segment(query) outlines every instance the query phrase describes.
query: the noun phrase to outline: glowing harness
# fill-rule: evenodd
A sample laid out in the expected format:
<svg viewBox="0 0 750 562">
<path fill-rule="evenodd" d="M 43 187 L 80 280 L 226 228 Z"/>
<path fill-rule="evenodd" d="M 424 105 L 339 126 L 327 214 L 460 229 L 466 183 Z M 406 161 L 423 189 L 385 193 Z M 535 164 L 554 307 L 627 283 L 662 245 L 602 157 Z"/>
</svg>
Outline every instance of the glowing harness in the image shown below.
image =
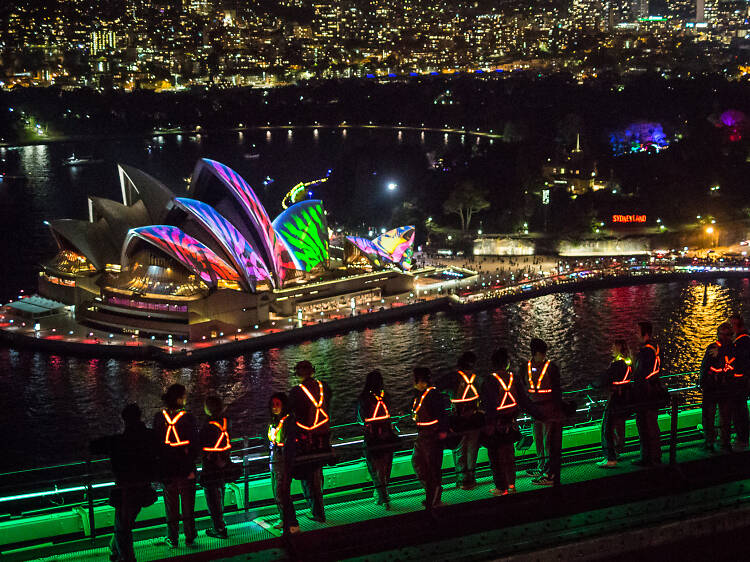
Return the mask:
<svg viewBox="0 0 750 562">
<path fill-rule="evenodd" d="M 435 419 L 431 421 L 423 422 L 418 421 L 418 413 L 422 406 L 423 401 L 430 391 L 435 390 L 435 387 L 428 387 L 422 394 L 417 404 L 417 399 L 415 398 L 413 405 L 413 412 L 412 416 L 417 426 L 431 426 L 437 424 L 439 420 Z"/>
<path fill-rule="evenodd" d="M 643 347 L 651 348 L 654 352 L 655 356 L 654 364 L 651 373 L 644 378 L 647 380 L 656 375 L 660 372 L 660 360 L 659 349 L 658 344 L 655 348 L 652 344 L 647 344 Z"/>
<path fill-rule="evenodd" d="M 213 447 L 203 447 L 203 450 L 209 452 L 221 452 L 229 450 L 231 447 L 229 436 L 227 430 L 227 419 L 224 417 L 221 424 L 215 421 L 210 421 L 209 423 L 217 428 L 220 433 Z"/>
<path fill-rule="evenodd" d="M 268 434 L 268 438 L 271 444 L 280 447 L 284 447 L 284 443 L 280 441 L 281 436 L 281 432 L 285 421 L 288 417 L 288 413 L 280 420 L 278 426 L 269 425 Z"/>
<path fill-rule="evenodd" d="M 734 366 L 731 364 L 735 362 L 736 357 L 729 358 L 725 353 L 724 358 L 724 363 L 723 367 L 717 368 L 712 366 L 708 368 L 714 373 L 717 374 L 722 373 L 726 373 L 730 371 L 734 371 Z M 720 348 L 722 345 L 720 341 L 716 341 L 715 345 Z M 742 377 L 742 374 L 734 373 L 733 377 Z"/>
<path fill-rule="evenodd" d="M 389 410 L 383 399 L 384 395 L 384 391 L 381 391 L 380 395 L 373 393 L 371 393 L 376 400 L 376 405 L 373 412 L 372 416 L 364 420 L 366 423 L 385 420 L 390 418 Z M 382 413 L 378 414 L 381 410 L 382 408 Z"/>
<path fill-rule="evenodd" d="M 624 376 L 621 380 L 612 382 L 613 385 L 623 385 L 631 383 L 633 381 L 629 378 L 632 372 L 631 363 L 631 359 L 623 359 L 627 366 L 626 371 Z"/>
<path fill-rule="evenodd" d="M 464 403 L 479 399 L 479 395 L 473 383 L 476 378 L 476 374 L 473 372 L 469 378 L 463 371 L 459 370 L 458 373 L 462 378 L 465 384 L 464 390 L 461 398 L 455 399 L 451 399 L 451 403 Z M 468 397 L 468 395 L 471 390 L 472 395 Z"/>
<path fill-rule="evenodd" d="M 299 385 L 307 396 L 315 408 L 315 417 L 312 426 L 306 426 L 298 421 L 296 422 L 299 427 L 306 430 L 314 430 L 324 425 L 329 421 L 329 417 L 323 408 L 324 396 L 324 388 L 322 382 L 317 381 L 319 386 L 319 399 L 316 401 L 311 392 L 302 384 Z"/>
<path fill-rule="evenodd" d="M 499 411 L 517 406 L 517 402 L 511 391 L 513 383 L 514 377 L 513 373 L 509 371 L 508 372 L 510 376 L 507 385 L 500 375 L 493 372 L 492 375 L 498 382 L 503 392 L 503 395 L 500 401 L 500 405 L 495 409 Z"/>
<path fill-rule="evenodd" d="M 165 437 L 164 444 L 174 447 L 179 447 L 191 444 L 189 440 L 181 440 L 178 433 L 176 425 L 180 418 L 185 414 L 184 410 L 179 412 L 174 418 L 171 418 L 166 410 L 161 410 L 167 424 L 167 429 Z"/>
<path fill-rule="evenodd" d="M 551 393 L 553 389 L 549 388 L 541 388 L 541 385 L 551 361 L 546 361 L 538 378 L 535 386 L 533 381 L 532 370 L 536 370 L 536 368 L 532 368 L 530 360 L 527 365 L 529 385 L 529 393 Z"/>
</svg>

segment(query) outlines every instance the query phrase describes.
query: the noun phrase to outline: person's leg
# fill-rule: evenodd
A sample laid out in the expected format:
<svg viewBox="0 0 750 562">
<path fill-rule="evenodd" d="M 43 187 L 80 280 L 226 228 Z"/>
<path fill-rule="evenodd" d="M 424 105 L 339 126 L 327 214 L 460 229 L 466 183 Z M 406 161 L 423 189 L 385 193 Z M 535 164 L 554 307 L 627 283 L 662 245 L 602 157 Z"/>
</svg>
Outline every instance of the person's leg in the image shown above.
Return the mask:
<svg viewBox="0 0 750 562">
<path fill-rule="evenodd" d="M 278 486 L 277 490 L 279 498 L 280 507 L 282 518 L 282 526 L 285 533 L 292 527 L 299 527 L 294 506 L 291 497 L 291 475 L 287 467 L 283 465 L 278 475 Z"/>
<path fill-rule="evenodd" d="M 555 486 L 560 486 L 561 466 L 562 438 L 562 423 L 556 421 L 548 424 L 549 450 L 549 478 L 553 480 Z"/>
<path fill-rule="evenodd" d="M 493 482 L 496 489 L 501 490 L 507 489 L 500 455 L 500 445 L 493 442 L 487 444 L 486 448 L 487 448 L 488 459 L 493 477 Z"/>
<path fill-rule="evenodd" d="M 612 416 L 611 422 L 614 446 L 615 459 L 624 449 L 626 438 L 625 432 L 626 428 L 626 414 L 621 410 L 614 410 Z"/>
<path fill-rule="evenodd" d="M 181 504 L 183 527 L 183 531 L 187 542 L 193 542 L 197 535 L 195 528 L 195 517 L 194 513 L 196 493 L 196 483 L 195 479 L 186 479 L 181 480 L 179 487 L 179 493 Z"/>
<path fill-rule="evenodd" d="M 468 436 L 464 433 L 461 437 L 457 448 L 453 450 L 454 463 L 456 474 L 456 481 L 457 485 L 463 485 L 468 483 L 468 461 L 467 457 L 468 441 Z"/>
<path fill-rule="evenodd" d="M 318 466 L 312 474 L 311 483 L 311 491 L 313 507 L 312 514 L 315 517 L 325 519 L 325 514 L 323 500 L 323 475 L 322 466 Z"/>
<path fill-rule="evenodd" d="M 648 416 L 647 420 L 650 443 L 650 449 L 649 460 L 654 463 L 661 463 L 661 446 L 660 429 L 658 423 L 658 408 L 652 406 L 648 411 Z"/>
<path fill-rule="evenodd" d="M 648 430 L 647 417 L 647 410 L 640 406 L 636 411 L 636 424 L 638 431 L 640 443 L 641 461 L 648 464 L 650 461 L 650 453 L 649 453 L 651 446 Z"/>
<path fill-rule="evenodd" d="M 133 498 L 125 503 L 122 518 L 123 525 L 121 534 L 118 540 L 119 545 L 118 548 L 121 558 L 127 562 L 135 562 L 136 559 L 134 550 L 133 539 L 133 531 L 137 516 L 141 509 L 140 498 Z"/>
<path fill-rule="evenodd" d="M 537 463 L 537 469 L 543 472 L 546 470 L 547 460 L 545 455 L 546 447 L 544 437 L 544 423 L 540 421 L 534 421 L 533 431 L 534 439 L 538 462 Z"/>
<path fill-rule="evenodd" d="M 394 454 L 394 448 L 390 447 L 382 453 L 381 475 L 380 476 L 383 483 L 384 492 L 386 501 L 390 501 L 390 497 L 388 489 L 388 485 L 390 481 Z"/>
<path fill-rule="evenodd" d="M 748 412 L 747 397 L 747 392 L 743 389 L 735 398 L 735 409 L 734 417 L 736 421 L 737 444 L 741 446 L 747 447 L 750 430 L 750 417 Z"/>
<path fill-rule="evenodd" d="M 607 460 L 612 461 L 616 460 L 617 456 L 615 448 L 615 441 L 613 421 L 613 414 L 611 401 L 606 406 L 602 420 L 602 426 L 601 430 L 602 434 L 602 444 Z"/>
<path fill-rule="evenodd" d="M 430 486 L 431 492 L 428 501 L 431 501 L 431 506 L 436 506 L 441 502 L 442 488 L 442 472 L 443 450 L 443 444 L 441 440 L 436 437 L 429 440 L 429 468 Z"/>
<path fill-rule="evenodd" d="M 516 473 L 515 462 L 515 448 L 513 443 L 510 442 L 500 445 L 498 454 L 505 483 L 507 487 L 515 486 Z"/>
<path fill-rule="evenodd" d="M 163 483 L 163 493 L 168 536 L 175 544 L 177 544 L 179 535 L 179 503 L 180 499 L 176 480 Z"/>
<path fill-rule="evenodd" d="M 472 485 L 476 484 L 476 468 L 479 446 L 480 435 L 481 431 L 475 429 L 467 433 L 466 456 L 466 465 L 468 484 Z"/>
<path fill-rule="evenodd" d="M 719 423 L 719 432 L 721 447 L 724 451 L 731 451 L 731 440 L 732 418 L 734 407 L 731 398 L 725 397 L 718 401 Z"/>
<path fill-rule="evenodd" d="M 702 410 L 702 422 L 704 433 L 704 441 L 707 446 L 713 446 L 716 437 L 715 424 L 716 402 L 712 397 L 704 395 L 701 406 Z"/>
<path fill-rule="evenodd" d="M 415 442 L 412 457 L 412 465 L 415 473 L 425 491 L 425 505 L 426 509 L 430 510 L 432 506 L 430 500 L 431 495 L 430 484 L 427 449 L 424 437 L 418 436 Z"/>
<path fill-rule="evenodd" d="M 372 447 L 365 447 L 365 458 L 368 471 L 374 488 L 376 500 L 380 504 L 384 503 L 386 500 L 384 496 L 384 485 L 381 478 L 381 471 L 379 463 L 380 460 L 377 449 L 373 449 Z"/>
</svg>

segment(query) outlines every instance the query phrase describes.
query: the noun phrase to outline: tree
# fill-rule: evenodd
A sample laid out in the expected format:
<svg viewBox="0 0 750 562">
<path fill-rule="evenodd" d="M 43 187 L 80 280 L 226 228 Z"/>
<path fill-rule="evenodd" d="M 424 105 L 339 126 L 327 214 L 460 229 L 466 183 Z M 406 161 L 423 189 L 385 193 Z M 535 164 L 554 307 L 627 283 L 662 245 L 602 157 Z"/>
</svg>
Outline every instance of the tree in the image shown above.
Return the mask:
<svg viewBox="0 0 750 562">
<path fill-rule="evenodd" d="M 491 207 L 486 198 L 486 194 L 483 190 L 477 189 L 472 181 L 464 181 L 455 189 L 451 193 L 449 197 L 443 204 L 443 209 L 446 213 L 459 215 L 461 222 L 461 229 L 463 233 L 469 228 L 472 216 L 476 213 Z"/>
</svg>

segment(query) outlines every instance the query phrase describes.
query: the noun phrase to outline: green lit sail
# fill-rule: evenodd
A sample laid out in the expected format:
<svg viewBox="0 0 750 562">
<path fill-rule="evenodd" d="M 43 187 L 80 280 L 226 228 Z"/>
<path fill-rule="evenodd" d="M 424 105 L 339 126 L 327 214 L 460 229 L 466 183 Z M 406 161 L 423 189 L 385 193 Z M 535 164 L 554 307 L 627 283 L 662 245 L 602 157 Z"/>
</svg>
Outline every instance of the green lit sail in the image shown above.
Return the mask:
<svg viewBox="0 0 750 562">
<path fill-rule="evenodd" d="M 329 256 L 329 245 L 327 219 L 320 200 L 305 200 L 291 206 L 276 218 L 273 222 L 273 227 L 284 243 L 290 254 L 296 268 L 303 271 L 310 271 L 321 264 L 327 267 Z"/>
</svg>

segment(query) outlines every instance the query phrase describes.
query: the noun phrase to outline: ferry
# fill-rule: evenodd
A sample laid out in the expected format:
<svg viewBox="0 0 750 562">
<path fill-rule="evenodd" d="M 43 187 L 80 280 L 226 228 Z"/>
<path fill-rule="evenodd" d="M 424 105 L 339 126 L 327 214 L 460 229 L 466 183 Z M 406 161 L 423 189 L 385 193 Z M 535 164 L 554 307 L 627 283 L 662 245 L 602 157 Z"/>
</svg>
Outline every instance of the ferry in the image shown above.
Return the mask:
<svg viewBox="0 0 750 562">
<path fill-rule="evenodd" d="M 73 154 L 67 158 L 62 160 L 62 165 L 68 167 L 73 167 L 100 163 L 104 161 L 101 159 L 96 159 L 90 156 L 82 157 L 77 157 Z"/>
</svg>

